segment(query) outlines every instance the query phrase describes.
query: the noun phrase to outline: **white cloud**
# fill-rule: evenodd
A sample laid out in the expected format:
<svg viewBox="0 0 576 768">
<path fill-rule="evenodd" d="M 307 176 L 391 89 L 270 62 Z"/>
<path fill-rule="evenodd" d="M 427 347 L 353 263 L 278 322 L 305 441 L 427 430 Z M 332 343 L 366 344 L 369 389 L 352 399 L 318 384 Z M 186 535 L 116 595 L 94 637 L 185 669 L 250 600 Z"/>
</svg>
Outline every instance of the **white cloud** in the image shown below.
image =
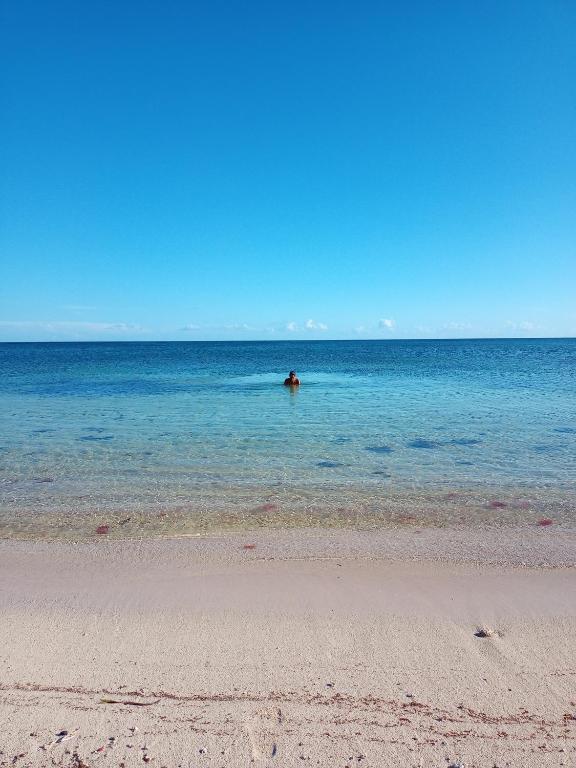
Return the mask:
<svg viewBox="0 0 576 768">
<path fill-rule="evenodd" d="M 111 324 L 95 324 L 99 330 L 120 331 L 124 331 L 128 332 L 135 331 L 142 331 L 143 329 L 140 325 L 124 323 L 113 323 Z"/>
<path fill-rule="evenodd" d="M 315 330 L 324 331 L 328 330 L 328 326 L 324 323 L 315 321 L 312 319 L 308 319 L 305 324 L 305 328 L 308 330 Z"/>
<path fill-rule="evenodd" d="M 290 332 L 294 332 L 298 330 L 298 327 L 296 322 L 292 321 L 286 324 L 286 330 Z"/>
<path fill-rule="evenodd" d="M 449 331 L 460 331 L 471 330 L 472 326 L 469 324 L 462 322 L 448 322 L 442 326 L 442 330 Z"/>
<path fill-rule="evenodd" d="M 525 332 L 529 332 L 541 330 L 540 326 L 533 322 L 529 321 L 509 321 L 506 323 L 506 327 L 514 331 Z"/>
<path fill-rule="evenodd" d="M 392 330 L 395 328 L 396 324 L 394 320 L 388 318 L 384 318 L 379 320 L 378 324 L 379 328 L 383 329 Z"/>
<path fill-rule="evenodd" d="M 528 331 L 537 330 L 538 326 L 534 323 L 529 321 L 523 321 L 518 324 L 518 329 L 522 331 Z"/>
<path fill-rule="evenodd" d="M 76 331 L 99 332 L 140 332 L 144 330 L 141 326 L 136 324 L 122 323 L 87 322 L 73 321 L 0 321 L 0 327 L 25 330 L 38 330 L 54 332 L 62 331 L 78 332 Z"/>
<path fill-rule="evenodd" d="M 246 323 L 238 323 L 209 325 L 211 324 L 203 325 L 191 323 L 180 328 L 179 331 L 192 331 L 190 332 L 199 331 L 254 331 L 259 330 Z"/>
</svg>

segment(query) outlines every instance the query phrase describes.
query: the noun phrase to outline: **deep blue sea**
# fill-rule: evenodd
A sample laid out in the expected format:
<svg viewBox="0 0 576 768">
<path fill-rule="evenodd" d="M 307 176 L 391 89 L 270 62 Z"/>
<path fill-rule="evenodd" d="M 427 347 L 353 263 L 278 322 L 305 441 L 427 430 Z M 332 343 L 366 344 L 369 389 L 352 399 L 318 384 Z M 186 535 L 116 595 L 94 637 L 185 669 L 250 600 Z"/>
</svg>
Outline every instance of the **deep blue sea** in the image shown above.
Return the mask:
<svg viewBox="0 0 576 768">
<path fill-rule="evenodd" d="M 527 340 L 177 343 L 0 343 L 0 536 L 92 536 L 99 525 L 108 525 L 109 535 L 128 536 L 202 533 L 214 530 L 260 526 L 342 525 L 364 527 L 523 523 L 535 525 L 545 516 L 558 525 L 573 525 L 576 516 L 576 340 Z M 295 392 L 281 385 L 290 368 L 296 370 L 303 384 Z"/>
</svg>

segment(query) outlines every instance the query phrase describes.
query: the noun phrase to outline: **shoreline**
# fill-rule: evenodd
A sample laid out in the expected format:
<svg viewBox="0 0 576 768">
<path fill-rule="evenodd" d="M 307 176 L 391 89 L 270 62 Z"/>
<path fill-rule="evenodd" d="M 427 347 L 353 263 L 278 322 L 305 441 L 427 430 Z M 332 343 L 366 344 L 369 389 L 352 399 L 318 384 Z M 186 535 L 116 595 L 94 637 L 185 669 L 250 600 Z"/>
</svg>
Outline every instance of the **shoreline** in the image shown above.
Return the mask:
<svg viewBox="0 0 576 768">
<path fill-rule="evenodd" d="M 94 533 L 90 538 L 84 537 L 79 539 L 0 537 L 0 558 L 6 551 L 49 551 L 65 558 L 81 551 L 88 557 L 103 557 L 109 554 L 145 551 L 159 558 L 164 550 L 172 555 L 191 552 L 196 560 L 232 562 L 250 559 L 285 560 L 308 560 L 340 558 L 392 561 L 438 562 L 443 563 L 554 568 L 576 568 L 576 528 L 554 524 L 543 526 L 479 526 L 461 525 L 429 527 L 410 522 L 402 527 L 366 529 L 328 527 L 258 528 L 198 533 L 179 533 L 150 536 L 118 536 Z"/>
</svg>

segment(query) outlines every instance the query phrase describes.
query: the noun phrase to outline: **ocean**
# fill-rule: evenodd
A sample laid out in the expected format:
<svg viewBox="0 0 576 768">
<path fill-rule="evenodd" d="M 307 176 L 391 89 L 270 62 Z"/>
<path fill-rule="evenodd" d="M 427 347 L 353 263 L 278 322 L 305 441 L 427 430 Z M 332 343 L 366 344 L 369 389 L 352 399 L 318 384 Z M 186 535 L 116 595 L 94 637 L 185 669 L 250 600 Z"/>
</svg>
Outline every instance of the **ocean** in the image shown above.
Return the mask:
<svg viewBox="0 0 576 768">
<path fill-rule="evenodd" d="M 194 535 L 256 527 L 342 526 L 369 529 L 388 527 L 550 525 L 575 526 L 576 510 L 576 339 L 516 340 L 92 343 L 0 343 L 0 537 L 86 538 L 105 533 L 111 537 Z M 291 368 L 296 370 L 303 384 L 294 392 L 281 384 Z"/>
</svg>

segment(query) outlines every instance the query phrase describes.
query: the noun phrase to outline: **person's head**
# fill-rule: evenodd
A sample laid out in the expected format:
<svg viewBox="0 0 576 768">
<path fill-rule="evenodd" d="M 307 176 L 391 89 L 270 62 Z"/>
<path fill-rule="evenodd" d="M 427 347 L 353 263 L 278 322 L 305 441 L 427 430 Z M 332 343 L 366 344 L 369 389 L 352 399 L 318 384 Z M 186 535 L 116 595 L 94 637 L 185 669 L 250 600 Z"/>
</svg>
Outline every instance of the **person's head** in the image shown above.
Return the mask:
<svg viewBox="0 0 576 768">
<path fill-rule="evenodd" d="M 289 378 L 291 379 L 295 379 L 296 377 L 296 372 L 292 370 L 292 371 L 289 372 Z"/>
</svg>

